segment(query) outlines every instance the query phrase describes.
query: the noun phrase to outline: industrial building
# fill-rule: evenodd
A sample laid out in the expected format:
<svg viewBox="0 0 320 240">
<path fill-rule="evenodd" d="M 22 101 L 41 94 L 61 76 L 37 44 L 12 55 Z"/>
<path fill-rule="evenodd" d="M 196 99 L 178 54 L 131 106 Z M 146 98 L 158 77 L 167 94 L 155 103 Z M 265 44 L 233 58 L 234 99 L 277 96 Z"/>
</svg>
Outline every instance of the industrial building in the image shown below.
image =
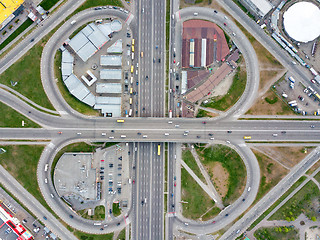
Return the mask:
<svg viewBox="0 0 320 240">
<path fill-rule="evenodd" d="M 298 2 L 289 7 L 285 13 L 284 11 L 283 18 L 283 22 L 284 28 L 287 34 L 293 39 L 299 42 L 308 42 L 313 40 L 317 38 L 320 34 L 320 29 L 319 25 L 320 21 L 320 11 L 319 7 L 314 4 L 310 2 Z"/>
<path fill-rule="evenodd" d="M 96 169 L 92 168 L 91 165 L 93 157 L 92 153 L 78 153 L 64 153 L 60 158 L 55 168 L 54 180 L 54 184 L 56 189 L 59 196 L 65 199 L 70 202 L 74 199 L 80 199 L 84 201 L 92 200 L 96 200 L 97 196 L 96 177 Z"/>
<path fill-rule="evenodd" d="M 64 82 L 68 89 L 71 94 L 81 101 L 85 103 L 90 106 L 93 106 L 95 103 L 95 97 L 81 81 L 73 74 L 72 74 L 67 78 L 66 78 Z"/>
<path fill-rule="evenodd" d="M 239 0 L 240 3 L 252 14 L 256 17 L 259 18 L 263 18 L 274 6 L 267 0 Z"/>
<path fill-rule="evenodd" d="M 121 116 L 121 97 L 96 97 L 96 103 L 94 107 L 94 109 L 101 109 L 101 112 L 106 115 L 109 116 L 117 117 Z"/>
<path fill-rule="evenodd" d="M 0 29 L 3 29 L 15 16 L 19 14 L 20 10 L 22 9 L 22 5 L 24 1 L 25 0 L 0 0 Z"/>
<path fill-rule="evenodd" d="M 120 53 L 118 54 L 122 53 L 122 39 L 119 39 L 107 49 L 107 53 Z"/>
<path fill-rule="evenodd" d="M 121 80 L 121 69 L 104 69 L 100 70 L 100 79 L 109 80 Z"/>
<path fill-rule="evenodd" d="M 121 67 L 122 63 L 122 56 L 120 55 L 101 55 L 100 58 L 100 65 L 103 66 L 116 66 Z"/>
<path fill-rule="evenodd" d="M 122 84 L 120 83 L 97 83 L 96 86 L 96 93 L 113 93 L 120 94 L 122 91 Z"/>
<path fill-rule="evenodd" d="M 229 50 L 223 30 L 214 23 L 208 21 L 200 20 L 188 20 L 183 23 L 182 50 L 182 68 L 204 68 L 210 65 L 214 62 L 223 60 L 229 52 Z"/>
</svg>

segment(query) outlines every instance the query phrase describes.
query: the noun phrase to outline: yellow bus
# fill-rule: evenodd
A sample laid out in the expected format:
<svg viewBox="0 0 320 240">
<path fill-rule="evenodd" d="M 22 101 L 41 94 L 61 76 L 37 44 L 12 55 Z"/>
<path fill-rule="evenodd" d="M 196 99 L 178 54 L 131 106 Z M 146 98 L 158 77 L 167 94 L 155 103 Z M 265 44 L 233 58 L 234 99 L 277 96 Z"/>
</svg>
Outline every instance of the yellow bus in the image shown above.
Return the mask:
<svg viewBox="0 0 320 240">
<path fill-rule="evenodd" d="M 136 44 L 135 43 L 135 39 L 132 39 L 132 45 Z"/>
<path fill-rule="evenodd" d="M 134 46 L 132 44 L 132 52 L 134 52 Z"/>
<path fill-rule="evenodd" d="M 122 119 L 117 119 L 117 123 L 124 123 L 126 121 Z"/>
<path fill-rule="evenodd" d="M 251 136 L 244 136 L 243 138 L 249 140 L 247 139 L 251 139 Z"/>
<path fill-rule="evenodd" d="M 132 98 L 130 98 L 129 100 L 130 106 L 132 103 Z"/>
<path fill-rule="evenodd" d="M 131 67 L 131 73 L 133 73 L 134 69 L 133 64 Z"/>
<path fill-rule="evenodd" d="M 158 156 L 160 156 L 161 152 L 161 147 L 159 143 L 158 145 Z"/>
<path fill-rule="evenodd" d="M 130 88 L 130 94 L 134 93 L 133 92 L 133 88 Z"/>
</svg>

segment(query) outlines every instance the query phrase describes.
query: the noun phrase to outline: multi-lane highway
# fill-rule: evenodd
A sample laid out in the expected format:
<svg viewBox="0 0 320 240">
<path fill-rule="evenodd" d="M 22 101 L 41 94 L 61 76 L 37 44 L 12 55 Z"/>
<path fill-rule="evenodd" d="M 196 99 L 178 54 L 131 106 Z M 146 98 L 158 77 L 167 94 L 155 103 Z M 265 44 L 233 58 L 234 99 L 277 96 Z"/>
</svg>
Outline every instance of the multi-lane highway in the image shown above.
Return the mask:
<svg viewBox="0 0 320 240">
<path fill-rule="evenodd" d="M 224 26 L 224 14 L 205 8 L 187 8 L 179 11 L 177 1 L 172 1 L 170 45 L 170 69 L 179 70 L 172 62 L 173 52 L 178 56 L 181 46 L 182 22 L 195 17 L 194 12 L 198 13 L 197 18 L 213 21 L 222 27 L 236 43 L 246 60 L 248 81 L 245 92 L 236 105 L 218 118 L 209 120 L 197 119 L 171 119 L 163 118 L 165 114 L 165 61 L 166 57 L 165 42 L 165 1 L 153 1 L 141 0 L 135 2 L 135 16 L 116 10 L 104 9 L 96 11 L 92 9 L 81 12 L 69 19 L 53 36 L 45 46 L 41 61 L 41 79 L 47 95 L 61 116 L 53 116 L 37 110 L 7 91 L 0 89 L 0 100 L 42 126 L 42 129 L 22 129 L 0 128 L 0 139 L 19 139 L 50 140 L 40 159 L 37 172 L 39 186 L 48 204 L 58 216 L 73 227 L 82 231 L 98 234 L 119 230 L 131 221 L 132 225 L 132 239 L 164 239 L 164 226 L 163 222 L 165 142 L 168 142 L 167 209 L 166 238 L 172 240 L 174 227 L 201 234 L 219 230 L 234 220 L 249 207 L 254 200 L 259 186 L 259 166 L 253 154 L 243 140 L 243 136 L 251 136 L 251 141 L 320 141 L 320 123 L 310 121 L 233 121 L 250 107 L 256 97 L 259 81 L 259 71 L 257 57 L 250 43 L 234 23 L 228 20 L 228 25 Z M 113 119 L 86 117 L 71 109 L 60 94 L 54 80 L 53 64 L 56 51 L 73 31 L 87 22 L 106 16 L 113 15 L 123 20 L 125 28 L 131 28 L 133 35 L 137 42 L 134 63 L 135 69 L 139 70 L 135 76 L 138 80 L 139 114 L 143 118 L 126 119 L 124 123 L 118 123 Z M 133 175 L 135 179 L 132 195 L 132 207 L 127 218 L 116 218 L 104 228 L 93 225 L 92 221 L 76 217 L 70 219 L 70 210 L 56 194 L 49 173 L 44 171 L 45 164 L 51 165 L 57 152 L 65 146 L 76 141 L 97 141 L 138 142 L 134 151 Z M 173 186 L 179 178 L 179 170 L 175 168 L 176 159 L 181 157 L 181 152 L 177 151 L 178 144 L 190 142 L 224 143 L 235 149 L 243 157 L 247 170 L 247 179 L 246 188 L 241 197 L 231 206 L 215 218 L 216 223 L 212 225 L 212 220 L 201 224 L 183 218 L 178 201 L 180 200 L 179 185 Z M 264 198 L 237 223 L 226 232 L 222 239 L 234 239 L 236 230 L 245 228 L 270 205 L 319 158 L 311 155 L 304 160 Z M 65 3 L 69 10 L 64 7 L 44 23 L 45 31 L 37 30 L 20 44 L 4 59 L 0 63 L 0 73 L 20 57 L 43 36 L 55 26 L 52 22 L 57 18 L 62 21 L 61 15 L 65 10 L 70 12 L 84 1 L 71 1 Z M 291 66 L 290 59 L 261 29 L 229 1 L 225 1 L 228 10 L 242 23 L 287 67 Z M 295 67 L 294 73 L 307 81 L 308 75 L 303 68 Z M 59 231 L 60 225 L 48 217 L 48 226 L 54 231 Z M 174 109 L 174 94 L 169 94 L 169 108 Z M 59 235 L 64 239 L 72 239 L 67 231 Z M 23 191 L 16 188 L 17 198 L 22 198 Z M 170 80 L 170 88 L 174 88 L 177 83 Z M 49 184 L 44 184 L 43 178 L 50 178 Z M 189 131 L 188 137 L 183 135 L 185 129 Z M 69 23 L 76 19 L 75 25 Z M 120 137 L 124 132 L 126 139 Z M 230 33 L 236 33 L 237 38 Z M 29 42 L 33 37 L 35 42 Z M 30 206 L 36 211 L 35 206 Z M 188 227 L 184 222 L 189 222 Z M 213 134 L 213 140 L 209 134 Z M 54 197 L 50 197 L 51 192 Z"/>
</svg>

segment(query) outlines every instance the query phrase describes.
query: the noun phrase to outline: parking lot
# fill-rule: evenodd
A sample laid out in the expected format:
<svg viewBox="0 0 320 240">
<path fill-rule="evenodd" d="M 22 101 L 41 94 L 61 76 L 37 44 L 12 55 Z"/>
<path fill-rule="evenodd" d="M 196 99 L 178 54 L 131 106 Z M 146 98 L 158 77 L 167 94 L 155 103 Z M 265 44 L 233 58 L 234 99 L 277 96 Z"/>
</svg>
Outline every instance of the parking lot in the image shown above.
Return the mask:
<svg viewBox="0 0 320 240">
<path fill-rule="evenodd" d="M 283 79 L 279 81 L 275 84 L 275 89 L 280 97 L 286 101 L 293 110 L 302 115 L 319 115 L 320 103 L 316 96 L 317 92 L 315 92 L 311 86 L 305 86 L 297 79 L 293 79 L 289 80 L 290 74 L 291 73 L 287 73 Z"/>
</svg>

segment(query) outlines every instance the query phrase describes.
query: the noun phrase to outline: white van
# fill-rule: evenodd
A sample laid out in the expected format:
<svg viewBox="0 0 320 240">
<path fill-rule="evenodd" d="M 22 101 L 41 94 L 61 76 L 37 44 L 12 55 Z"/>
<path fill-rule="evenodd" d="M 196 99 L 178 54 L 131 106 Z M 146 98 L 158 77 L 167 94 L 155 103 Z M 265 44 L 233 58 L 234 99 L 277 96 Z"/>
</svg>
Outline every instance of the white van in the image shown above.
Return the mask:
<svg viewBox="0 0 320 240">
<path fill-rule="evenodd" d="M 71 21 L 71 25 L 75 24 L 76 22 L 76 20 L 72 20 L 74 21 Z"/>
<path fill-rule="evenodd" d="M 169 136 L 169 133 L 166 133 L 163 135 L 168 136 Z"/>
</svg>

